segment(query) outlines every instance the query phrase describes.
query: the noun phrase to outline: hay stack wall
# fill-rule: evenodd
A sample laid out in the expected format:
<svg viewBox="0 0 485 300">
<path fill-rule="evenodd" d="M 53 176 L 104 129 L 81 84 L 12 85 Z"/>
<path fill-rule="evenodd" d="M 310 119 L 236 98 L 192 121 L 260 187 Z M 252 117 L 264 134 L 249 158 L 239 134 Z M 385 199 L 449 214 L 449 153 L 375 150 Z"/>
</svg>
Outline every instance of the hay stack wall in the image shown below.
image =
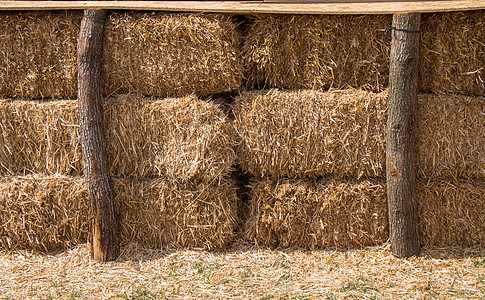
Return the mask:
<svg viewBox="0 0 485 300">
<path fill-rule="evenodd" d="M 240 39 L 235 25 L 227 15 L 144 13 L 111 13 L 106 22 L 102 74 L 102 88 L 104 95 L 127 93 L 137 93 L 152 96 L 184 96 L 189 94 L 206 95 L 228 91 L 239 87 L 242 79 L 242 65 L 239 51 Z M 20 13 L 0 12 L 0 98 L 73 98 L 77 96 L 77 80 L 76 51 L 82 12 L 24 12 Z"/>
<path fill-rule="evenodd" d="M 340 89 L 350 87 L 382 92 L 388 85 L 390 37 L 391 16 L 381 15 L 360 16 L 330 15 L 315 16 L 279 15 L 260 15 L 255 17 L 245 40 L 244 49 L 244 60 L 247 82 L 251 86 L 286 88 L 311 88 L 324 89 L 333 88 Z M 443 93 L 457 93 L 469 95 L 485 95 L 485 34 L 482 27 L 485 22 L 485 10 L 471 12 L 447 13 L 423 15 L 421 30 L 420 90 L 424 92 Z"/>
<path fill-rule="evenodd" d="M 115 179 L 114 186 L 120 225 L 120 234 L 122 246 L 135 243 L 148 247 L 199 247 L 207 249 L 215 249 L 223 247 L 232 237 L 235 221 L 237 197 L 233 180 L 223 178 L 217 182 L 179 183 L 172 180 L 155 179 L 141 180 Z M 68 248 L 87 241 L 87 217 L 88 203 L 84 178 L 62 177 L 41 178 L 32 176 L 23 178 L 0 178 L 0 247 L 7 249 L 18 249 L 25 248 L 46 251 Z"/>
<path fill-rule="evenodd" d="M 301 91 L 285 91 L 272 90 L 243 93 L 236 101 L 234 111 L 235 117 L 234 126 L 239 138 L 237 150 L 239 164 L 255 177 L 252 185 L 250 218 L 246 225 L 246 237 L 259 243 L 273 246 L 333 247 L 342 248 L 380 243 L 387 238 L 387 214 L 385 190 L 385 138 L 387 94 L 355 90 L 322 92 L 305 90 Z M 485 242 L 485 228 L 481 211 L 485 208 L 485 192 L 483 182 L 485 178 L 485 136 L 482 131 L 485 121 L 485 99 L 481 97 L 421 94 L 418 98 L 416 122 L 418 194 L 420 221 L 419 227 L 422 243 L 444 245 L 456 244 L 469 245 Z M 456 230 L 456 226 L 473 230 L 473 234 L 465 235 L 465 229 Z M 376 187 L 381 187 L 376 191 L 367 194 L 366 189 L 372 191 Z M 323 222 L 318 227 L 315 220 Z"/>
</svg>

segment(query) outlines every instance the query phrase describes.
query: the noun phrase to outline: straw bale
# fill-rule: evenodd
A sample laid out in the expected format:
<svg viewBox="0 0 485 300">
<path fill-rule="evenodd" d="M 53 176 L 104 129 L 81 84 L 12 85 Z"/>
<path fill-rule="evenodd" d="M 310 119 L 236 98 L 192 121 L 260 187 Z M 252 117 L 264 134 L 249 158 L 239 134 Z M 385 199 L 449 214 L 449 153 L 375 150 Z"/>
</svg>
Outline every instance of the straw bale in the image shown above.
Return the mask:
<svg viewBox="0 0 485 300">
<path fill-rule="evenodd" d="M 242 65 L 240 61 L 239 47 L 240 39 L 237 33 L 235 25 L 227 15 L 146 13 L 112 13 L 106 22 L 104 46 L 102 82 L 104 94 L 119 93 L 138 93 L 154 96 L 181 96 L 189 94 L 206 95 L 230 90 L 240 86 L 242 78 Z"/>
<path fill-rule="evenodd" d="M 255 240 L 258 244 L 282 247 L 330 248 L 341 248 L 382 244 L 388 237 L 387 204 L 385 189 L 385 185 L 382 181 L 366 180 L 358 182 L 350 182 L 331 180 L 285 180 L 277 181 L 263 180 L 252 183 L 251 210 L 250 217 L 247 222 L 246 237 L 251 240 Z"/>
<path fill-rule="evenodd" d="M 471 246 L 479 244 L 485 245 L 485 183 L 482 179 L 477 181 L 469 180 L 453 181 L 437 180 L 439 181 L 420 182 L 417 189 L 417 196 L 419 203 L 419 224 L 420 240 L 422 244 L 438 245 L 442 246 L 449 245 Z"/>
<path fill-rule="evenodd" d="M 131 95 L 123 95 L 104 100 L 105 129 L 111 174 L 119 176 L 149 177 L 164 176 L 185 180 L 192 178 L 203 178 L 207 180 L 226 175 L 231 169 L 235 156 L 234 148 L 235 140 L 231 125 L 222 111 L 215 104 L 199 100 L 194 95 L 182 98 L 152 99 Z M 4 141 L 0 147 L 0 173 L 11 175 L 27 174 L 32 173 L 78 175 L 82 175 L 82 154 L 77 133 L 77 102 L 72 100 L 40 102 L 0 100 L 0 141 Z"/>
<path fill-rule="evenodd" d="M 0 247 L 8 249 L 28 248 L 45 251 L 72 247 L 87 240 L 87 217 L 88 205 L 86 200 L 87 192 L 82 178 L 55 178 L 45 179 L 33 177 L 25 178 L 15 178 L 1 177 L 0 182 Z"/>
<path fill-rule="evenodd" d="M 115 180 L 116 192 L 120 219 L 120 231 L 122 243 L 125 244 L 134 242 L 146 247 L 183 247 L 213 249 L 224 247 L 227 242 L 231 240 L 236 225 L 237 205 L 236 185 L 232 179 L 222 178 L 220 180 L 208 183 L 202 182 L 193 182 L 179 183 L 169 180 Z"/>
<path fill-rule="evenodd" d="M 44 98 L 75 97 L 77 93 L 77 81 L 76 50 L 81 18 L 81 12 L 0 12 L 0 97 Z"/>
<path fill-rule="evenodd" d="M 391 23 L 391 15 L 308 15 L 304 16 L 296 15 L 257 15 L 251 25 L 243 46 L 244 60 L 247 81 L 251 85 L 258 85 L 267 87 L 290 88 L 313 88 L 320 89 L 353 87 L 376 91 L 380 91 L 388 86 L 388 69 L 390 38 L 388 28 Z"/>
<path fill-rule="evenodd" d="M 472 95 L 485 95 L 485 10 L 477 11 L 430 14 L 423 15 L 421 30 L 420 90 L 436 93 L 458 93 Z"/>
<path fill-rule="evenodd" d="M 349 177 L 385 177 L 385 138 L 387 93 L 376 94 L 355 90 L 322 92 L 306 90 L 289 92 L 272 90 L 242 93 L 236 100 L 234 111 L 235 116 L 234 127 L 240 140 L 237 147 L 238 161 L 245 170 L 256 176 L 265 177 L 310 177 L 331 175 Z M 439 177 L 448 178 L 485 178 L 485 137 L 483 129 L 485 122 L 485 99 L 481 97 L 419 94 L 416 119 L 417 176 L 427 178 Z"/>
<path fill-rule="evenodd" d="M 0 174 L 21 175 L 32 173 L 78 175 L 82 174 L 82 155 L 80 145 L 78 141 L 77 132 L 78 117 L 77 112 L 77 101 L 73 100 L 39 101 L 11 100 L 0 100 Z"/>
<path fill-rule="evenodd" d="M 288 92 L 271 90 L 269 91 L 249 92 L 241 94 L 236 100 L 234 111 L 235 115 L 234 127 L 240 139 L 237 149 L 238 161 L 244 169 L 256 176 L 266 177 L 323 176 L 331 174 L 348 177 L 377 176 L 385 176 L 385 130 L 387 93 L 375 94 L 358 90 L 322 92 L 307 90 Z"/>
<path fill-rule="evenodd" d="M 418 100 L 416 135 L 417 159 L 417 171 L 419 177 L 430 178 L 477 178 L 485 179 L 485 98 L 447 95 L 429 95 L 421 94 Z"/>
<path fill-rule="evenodd" d="M 235 159 L 234 145 L 235 139 L 232 133 L 232 127 L 222 110 L 212 103 L 199 100 L 194 95 L 181 98 L 153 99 L 144 98 L 131 95 L 110 98 L 105 104 L 105 118 L 107 126 L 108 154 L 111 164 L 111 172 L 116 175 L 144 177 L 167 176 L 181 180 L 186 180 L 196 178 L 210 180 L 228 174 Z"/>
<path fill-rule="evenodd" d="M 208 249 L 222 248 L 232 237 L 237 209 L 237 197 L 234 181 L 226 178 L 211 182 L 190 182 L 182 183 L 167 179 L 135 180 L 115 178 L 113 181 L 119 218 L 121 242 L 124 246 L 133 242 L 150 247 L 200 247 Z M 0 247 L 8 249 L 27 248 L 46 251 L 70 247 L 87 241 L 87 223 L 88 203 L 87 194 L 83 178 L 37 178 L 33 177 L 23 178 L 0 178 Z"/>
</svg>

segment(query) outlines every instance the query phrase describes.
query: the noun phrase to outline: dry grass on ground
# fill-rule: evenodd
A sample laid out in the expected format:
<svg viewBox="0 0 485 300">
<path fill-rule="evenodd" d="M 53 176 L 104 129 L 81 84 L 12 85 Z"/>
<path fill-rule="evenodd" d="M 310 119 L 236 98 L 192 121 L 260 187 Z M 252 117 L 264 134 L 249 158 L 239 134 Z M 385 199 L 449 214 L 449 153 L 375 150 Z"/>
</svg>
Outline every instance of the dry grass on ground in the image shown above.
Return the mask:
<svg viewBox="0 0 485 300">
<path fill-rule="evenodd" d="M 43 255 L 22 251 L 8 253 L 0 251 L 0 298 L 5 299 L 229 299 L 393 299 L 483 299 L 485 295 L 485 250 L 476 248 L 425 248 L 420 258 L 398 259 L 389 254 L 389 245 L 361 250 L 341 251 L 283 251 L 253 248 L 247 245 L 239 244 L 224 252 L 212 252 L 188 250 L 165 251 L 145 250 L 127 248 L 118 262 L 100 264 L 89 259 L 86 245 L 59 254 Z"/>
</svg>

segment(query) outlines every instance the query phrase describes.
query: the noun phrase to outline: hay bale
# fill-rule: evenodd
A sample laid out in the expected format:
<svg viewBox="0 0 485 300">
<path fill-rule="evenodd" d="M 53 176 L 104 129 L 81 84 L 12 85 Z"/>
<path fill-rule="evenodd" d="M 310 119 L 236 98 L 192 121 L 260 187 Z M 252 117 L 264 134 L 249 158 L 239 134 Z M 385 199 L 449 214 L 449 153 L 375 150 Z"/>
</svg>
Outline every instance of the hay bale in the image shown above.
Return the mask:
<svg viewBox="0 0 485 300">
<path fill-rule="evenodd" d="M 76 175 L 82 174 L 82 153 L 77 134 L 78 117 L 77 112 L 77 101 L 71 100 L 46 101 L 0 100 L 0 174 L 15 175 L 21 175 L 34 173 Z"/>
<path fill-rule="evenodd" d="M 133 95 L 126 95 L 109 99 L 104 105 L 106 135 L 108 142 L 108 154 L 111 164 L 110 169 L 112 174 L 123 176 L 147 177 L 166 176 L 180 180 L 197 179 L 211 180 L 228 174 L 235 159 L 234 147 L 235 143 L 232 127 L 222 110 L 212 103 L 198 100 L 197 97 L 191 96 L 181 98 L 161 99 L 157 100 L 138 97 Z"/>
<path fill-rule="evenodd" d="M 240 41 L 234 24 L 227 15 L 146 13 L 132 12 L 128 13 L 111 13 L 106 22 L 103 60 L 102 83 L 104 94 L 119 93 L 138 93 L 155 96 L 181 96 L 189 94 L 206 95 L 230 90 L 240 86 L 242 78 L 242 67 L 238 48 Z"/>
<path fill-rule="evenodd" d="M 243 168 L 256 176 L 268 177 L 308 177 L 325 176 L 330 174 L 347 177 L 362 177 L 385 176 L 385 130 L 387 93 L 375 94 L 357 90 L 322 92 L 308 90 L 289 92 L 271 90 L 268 91 L 242 93 L 236 100 L 234 111 L 235 116 L 234 127 L 240 139 L 237 149 L 238 161 Z"/>
<path fill-rule="evenodd" d="M 192 182 L 180 183 L 175 181 L 162 179 L 142 180 L 117 179 L 113 180 L 119 219 L 121 243 L 125 245 L 135 242 L 148 247 L 200 247 L 208 249 L 222 248 L 231 239 L 235 224 L 237 201 L 234 181 L 222 177 L 219 181 L 209 182 Z M 2 177 L 0 181 L 0 247 L 7 249 L 17 249 L 24 248 L 48 251 L 71 247 L 87 241 L 87 230 L 88 204 L 87 193 L 83 178 L 59 178 L 54 177 L 43 179 L 33 177 L 23 178 L 12 178 Z"/>
<path fill-rule="evenodd" d="M 31 177 L 25 179 L 0 177 L 0 246 L 5 249 L 18 249 L 27 248 L 45 251 L 67 248 L 87 241 L 87 213 L 88 209 L 87 192 L 82 178 L 54 178 L 46 179 Z"/>
<path fill-rule="evenodd" d="M 289 88 L 314 88 L 318 89 L 339 88 L 362 88 L 374 91 L 380 91 L 386 88 L 388 84 L 388 79 L 390 35 L 388 28 L 391 23 L 391 15 L 308 15 L 304 16 L 296 15 L 257 15 L 251 25 L 243 47 L 245 69 L 248 84 L 268 87 Z"/>
<path fill-rule="evenodd" d="M 417 107 L 416 129 L 417 167 L 418 176 L 424 178 L 468 178 L 485 179 L 485 98 L 447 95 L 427 95 L 423 94 L 419 96 Z"/>
<path fill-rule="evenodd" d="M 199 179 L 209 180 L 228 174 L 235 159 L 234 147 L 235 141 L 231 125 L 222 111 L 214 104 L 198 100 L 195 96 L 165 99 L 152 99 L 129 95 L 112 97 L 104 101 L 105 130 L 111 175 L 120 176 L 145 177 L 166 176 L 180 180 Z M 11 175 L 20 175 L 34 173 L 49 174 L 82 175 L 82 153 L 77 133 L 77 102 L 72 100 L 40 102 L 0 100 L 0 148 L 0 173 Z"/>
<path fill-rule="evenodd" d="M 0 12 L 0 97 L 43 98 L 75 97 L 77 93 L 77 81 L 76 50 L 82 13 L 78 12 Z"/>
<path fill-rule="evenodd" d="M 210 183 L 198 182 L 179 183 L 169 180 L 115 180 L 115 191 L 119 207 L 121 240 L 123 244 L 134 242 L 147 247 L 187 247 L 191 248 L 198 247 L 211 250 L 223 247 L 230 241 L 236 224 L 237 202 L 236 186 L 233 180 L 225 178 Z"/>
<path fill-rule="evenodd" d="M 420 85 L 420 90 L 436 93 L 456 93 L 472 95 L 485 95 L 485 31 L 483 30 L 485 22 L 485 10 L 477 11 L 430 14 L 424 14 L 422 20 L 421 33 Z"/>
<path fill-rule="evenodd" d="M 335 248 L 357 247 L 380 244 L 386 241 L 388 237 L 387 204 L 384 181 L 367 180 L 356 182 L 348 182 L 332 180 L 296 180 L 264 180 L 252 183 L 251 208 L 250 217 L 247 222 L 245 235 L 248 239 L 256 241 L 258 244 L 279 247 Z"/>
<path fill-rule="evenodd" d="M 485 245 L 485 182 L 482 180 L 477 181 L 469 180 L 452 181 L 437 180 L 439 181 L 420 182 L 417 189 L 417 196 L 419 203 L 419 237 L 422 245 L 429 245 L 452 246 L 450 245 L 470 246 L 479 244 Z"/>
<path fill-rule="evenodd" d="M 248 92 L 237 98 L 234 109 L 235 118 L 234 126 L 240 141 L 237 147 L 238 161 L 245 170 L 256 176 L 265 177 L 313 177 L 330 175 L 348 177 L 385 177 L 385 137 L 387 98 L 387 93 L 375 94 L 356 90 L 321 92 L 308 90 L 291 92 L 272 90 L 270 91 Z M 485 136 L 483 132 L 485 121 L 485 98 L 479 97 L 420 94 L 418 98 L 416 122 L 417 166 L 418 176 L 426 178 L 443 177 L 485 178 Z"/>
</svg>

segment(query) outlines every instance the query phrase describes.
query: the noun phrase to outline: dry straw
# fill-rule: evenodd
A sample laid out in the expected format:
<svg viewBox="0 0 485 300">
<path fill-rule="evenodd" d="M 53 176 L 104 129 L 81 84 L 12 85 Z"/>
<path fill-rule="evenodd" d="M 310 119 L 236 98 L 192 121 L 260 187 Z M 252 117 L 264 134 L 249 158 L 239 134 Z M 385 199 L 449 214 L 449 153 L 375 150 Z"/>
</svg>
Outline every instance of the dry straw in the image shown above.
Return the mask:
<svg viewBox="0 0 485 300">
<path fill-rule="evenodd" d="M 419 202 L 420 234 L 420 240 L 422 244 L 438 245 L 445 246 L 453 245 L 468 246 L 480 244 L 485 245 L 485 182 L 482 180 L 476 181 L 470 180 L 450 181 L 436 180 L 438 181 L 422 182 L 418 185 L 417 192 L 417 198 Z"/>
<path fill-rule="evenodd" d="M 382 244 L 388 237 L 387 206 L 385 187 L 382 181 L 365 180 L 358 182 L 347 182 L 332 180 L 284 180 L 278 181 L 263 180 L 252 183 L 251 210 L 246 228 L 246 237 L 262 245 L 285 247 L 328 248 L 341 248 Z"/>
<path fill-rule="evenodd" d="M 243 93 L 236 101 L 234 110 L 235 116 L 234 126 L 240 141 L 237 148 L 239 162 L 244 169 L 256 176 L 265 177 L 312 177 L 329 175 L 349 177 L 383 177 L 385 173 L 385 138 L 387 93 L 377 94 L 355 90 L 322 92 L 308 90 L 287 92 L 275 90 Z M 485 136 L 482 131 L 485 121 L 485 98 L 476 97 L 445 95 L 427 95 L 423 94 L 418 97 L 416 124 L 417 154 L 417 174 L 421 177 L 452 177 L 485 178 Z"/>
<path fill-rule="evenodd" d="M 112 97 L 104 102 L 105 126 L 111 174 L 121 176 L 149 177 L 164 176 L 185 180 L 197 178 L 207 180 L 226 175 L 230 170 L 235 158 L 234 148 L 235 140 L 232 128 L 224 113 L 213 103 L 202 101 L 193 96 L 181 98 L 152 99 L 131 95 Z M 2 174 L 19 175 L 32 173 L 49 174 L 82 175 L 81 151 L 77 134 L 77 102 L 72 100 L 40 102 L 1 100 L 0 105 L 0 138 L 3 142 L 0 147 L 0 164 Z"/>
<path fill-rule="evenodd" d="M 57 178 L 45 179 L 32 177 L 25 179 L 2 177 L 0 181 L 0 247 L 9 249 L 30 248 L 40 250 L 53 250 L 70 247 L 87 241 L 87 213 L 88 209 L 87 198 L 87 192 L 82 178 Z"/>
<path fill-rule="evenodd" d="M 81 18 L 81 12 L 24 12 L 20 13 L 0 12 L 0 97 L 44 98 L 63 97 L 74 97 L 77 93 L 77 85 L 76 48 Z"/>
<path fill-rule="evenodd" d="M 417 150 L 417 171 L 419 177 L 434 178 L 438 177 L 459 178 L 478 178 L 485 179 L 485 97 L 476 97 L 445 95 L 420 95 L 417 106 L 416 142 Z"/>
<path fill-rule="evenodd" d="M 243 93 L 236 101 L 234 126 L 240 140 L 237 150 L 239 162 L 243 168 L 256 176 L 266 177 L 323 176 L 331 174 L 354 177 L 371 176 L 385 176 L 385 115 L 387 93 L 375 94 L 358 90 L 323 92 L 307 90 L 288 92 L 272 90 L 267 91 Z"/>
<path fill-rule="evenodd" d="M 284 88 L 315 88 L 319 89 L 356 87 L 377 91 L 385 89 L 388 85 L 390 35 L 388 30 L 391 25 L 391 16 L 386 15 L 366 16 L 329 16 L 261 15 L 256 17 L 251 26 L 243 47 L 247 81 L 251 85 Z M 420 90 L 435 93 L 458 93 L 472 95 L 485 95 L 485 34 L 483 28 L 485 21 L 485 11 L 430 14 L 423 16 L 421 30 Z"/>
<path fill-rule="evenodd" d="M 0 173 L 11 175 L 20 175 L 32 173 L 53 174 L 60 173 L 68 175 L 78 175 L 82 173 L 81 148 L 77 136 L 77 101 L 73 100 L 51 101 L 46 102 L 14 100 L 0 100 Z"/>
<path fill-rule="evenodd" d="M 377 91 L 384 89 L 388 83 L 388 65 L 390 38 L 388 28 L 391 23 L 391 17 L 387 15 L 358 15 L 354 16 L 330 15 L 315 16 L 277 15 L 257 15 L 251 25 L 243 47 L 246 76 L 249 84 L 283 88 L 316 88 L 320 89 L 353 87 Z"/>
<path fill-rule="evenodd" d="M 217 181 L 205 183 L 179 183 L 175 181 L 158 179 L 154 180 L 138 180 L 114 179 L 114 186 L 119 217 L 121 240 L 122 244 L 136 243 L 150 247 L 199 247 L 207 249 L 221 248 L 231 239 L 235 224 L 237 200 L 234 182 L 229 179 L 222 178 Z M 83 178 L 3 178 L 0 182 L 0 246 L 9 249 L 27 248 L 46 251 L 70 247 L 87 241 L 87 223 L 88 201 Z"/>
<path fill-rule="evenodd" d="M 480 11 L 447 13 L 423 15 L 421 33 L 420 90 L 437 93 L 456 93 L 472 95 L 485 95 L 485 10 Z"/>
<path fill-rule="evenodd" d="M 109 16 L 106 24 L 105 33 L 102 80 L 105 94 L 134 92 L 154 96 L 180 96 L 188 94 L 206 95 L 229 90 L 239 87 L 242 79 L 242 68 L 239 51 L 240 38 L 237 33 L 235 25 L 227 15 L 140 13 L 114 13 Z"/>
</svg>

